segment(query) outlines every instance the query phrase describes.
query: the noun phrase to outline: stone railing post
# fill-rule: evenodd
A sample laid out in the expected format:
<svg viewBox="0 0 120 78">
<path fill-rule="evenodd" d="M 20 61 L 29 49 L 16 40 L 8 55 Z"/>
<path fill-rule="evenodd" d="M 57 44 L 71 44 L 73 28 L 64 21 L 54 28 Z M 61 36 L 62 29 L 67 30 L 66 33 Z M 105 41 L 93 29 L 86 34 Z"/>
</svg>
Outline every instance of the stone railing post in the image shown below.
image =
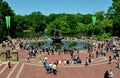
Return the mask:
<svg viewBox="0 0 120 78">
<path fill-rule="evenodd" d="M 19 60 L 18 56 L 18 52 L 15 48 L 15 50 L 13 50 L 11 56 L 12 54 L 12 56 L 11 60 L 14 61 L 18 61 Z"/>
<path fill-rule="evenodd" d="M 7 55 L 6 51 L 3 50 L 1 53 L 1 61 L 7 61 Z"/>
</svg>

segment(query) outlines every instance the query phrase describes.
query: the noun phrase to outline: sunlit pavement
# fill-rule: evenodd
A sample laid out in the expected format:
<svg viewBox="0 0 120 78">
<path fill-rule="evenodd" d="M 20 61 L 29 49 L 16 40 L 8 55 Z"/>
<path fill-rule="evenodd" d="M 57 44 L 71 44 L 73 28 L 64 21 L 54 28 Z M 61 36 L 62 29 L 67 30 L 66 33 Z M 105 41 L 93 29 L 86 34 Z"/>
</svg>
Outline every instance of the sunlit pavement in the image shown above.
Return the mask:
<svg viewBox="0 0 120 78">
<path fill-rule="evenodd" d="M 26 62 L 27 52 L 28 51 L 22 50 L 20 51 L 19 52 L 19 59 L 21 59 L 17 62 L 12 62 L 11 67 L 12 68 L 8 68 L 7 63 L 3 62 L 0 63 L 0 78 L 103 78 L 104 76 L 105 71 L 108 70 L 108 72 L 111 68 L 114 74 L 114 78 L 119 78 L 120 76 L 120 69 L 116 68 L 116 64 L 114 60 L 112 63 L 113 64 L 108 64 L 108 56 L 113 54 L 108 52 L 107 57 L 103 57 L 95 58 L 93 59 L 93 63 L 92 63 L 87 66 L 84 65 L 84 61 L 86 56 L 87 58 L 88 54 L 84 52 L 80 53 L 80 57 L 82 61 L 82 64 L 66 65 L 58 65 L 57 71 L 58 69 L 57 75 L 50 74 L 46 74 L 46 72 L 43 66 L 44 65 L 39 64 L 39 60 L 42 59 L 43 59 L 44 56 L 47 56 L 48 58 L 48 62 L 55 62 L 56 60 L 69 59 L 70 59 L 70 55 L 68 54 L 62 54 L 59 56 L 56 52 L 55 55 L 47 55 L 46 53 L 42 54 L 39 54 L 36 56 L 37 57 L 30 60 L 32 62 L 28 63 Z"/>
</svg>

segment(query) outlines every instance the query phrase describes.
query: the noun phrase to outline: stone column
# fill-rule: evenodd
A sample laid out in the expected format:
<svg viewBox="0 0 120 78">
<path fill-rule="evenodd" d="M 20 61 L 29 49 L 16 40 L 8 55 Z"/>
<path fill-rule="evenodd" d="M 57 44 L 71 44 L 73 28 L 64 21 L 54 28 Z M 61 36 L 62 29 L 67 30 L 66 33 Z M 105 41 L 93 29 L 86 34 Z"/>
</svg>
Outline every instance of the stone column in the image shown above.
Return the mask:
<svg viewBox="0 0 120 78">
<path fill-rule="evenodd" d="M 7 61 L 7 55 L 6 51 L 2 51 L 1 54 L 1 61 Z"/>
<path fill-rule="evenodd" d="M 116 47 L 117 52 L 120 54 L 120 46 L 118 47 Z"/>
<path fill-rule="evenodd" d="M 18 61 L 19 60 L 18 56 L 18 52 L 15 48 L 15 50 L 13 50 L 11 56 L 12 54 L 12 56 L 11 60 L 14 61 Z"/>
</svg>

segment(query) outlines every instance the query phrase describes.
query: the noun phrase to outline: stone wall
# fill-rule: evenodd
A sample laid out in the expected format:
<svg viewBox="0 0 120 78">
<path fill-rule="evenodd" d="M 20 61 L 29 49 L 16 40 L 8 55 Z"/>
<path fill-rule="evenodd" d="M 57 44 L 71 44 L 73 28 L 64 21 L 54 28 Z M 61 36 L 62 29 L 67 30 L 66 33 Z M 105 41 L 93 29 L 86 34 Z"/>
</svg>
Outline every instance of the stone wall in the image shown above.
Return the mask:
<svg viewBox="0 0 120 78">
<path fill-rule="evenodd" d="M 9 60 L 14 61 L 18 61 L 19 60 L 18 55 L 18 51 L 16 50 L 12 50 L 11 53 L 9 49 L 2 49 L 0 53 L 0 61 L 5 62 Z"/>
</svg>

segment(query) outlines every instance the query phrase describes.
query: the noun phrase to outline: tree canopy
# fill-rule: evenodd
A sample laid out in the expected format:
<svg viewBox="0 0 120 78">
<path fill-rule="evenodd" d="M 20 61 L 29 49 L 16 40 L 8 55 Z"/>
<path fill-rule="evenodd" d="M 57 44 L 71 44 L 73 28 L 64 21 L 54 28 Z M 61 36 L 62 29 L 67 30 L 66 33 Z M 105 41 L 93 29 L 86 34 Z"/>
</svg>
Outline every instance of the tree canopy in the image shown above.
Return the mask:
<svg viewBox="0 0 120 78">
<path fill-rule="evenodd" d="M 120 2 L 119 0 L 113 0 L 113 4 L 109 7 L 108 12 L 106 13 L 103 11 L 99 11 L 94 14 L 83 14 L 79 13 L 75 14 L 64 14 L 66 13 L 58 14 L 54 14 L 54 13 L 47 16 L 42 14 L 40 11 L 32 12 L 31 14 L 27 15 L 19 15 L 15 14 L 13 10 L 11 8 L 6 1 L 0 0 L 0 38 L 1 36 L 0 41 L 4 40 L 8 38 L 7 36 L 9 35 L 13 38 L 17 38 L 32 37 L 39 37 L 41 33 L 42 34 L 46 34 L 49 36 L 53 36 L 54 29 L 57 27 L 60 29 L 63 36 L 76 36 L 76 38 L 80 34 L 84 36 L 90 36 L 94 35 L 97 37 L 105 37 L 116 36 L 120 36 L 120 30 L 119 32 L 120 26 L 120 4 L 119 6 Z M 7 29 L 6 26 L 5 16 L 10 16 L 11 18 L 11 25 L 10 29 Z M 92 16 L 96 16 L 96 21 L 95 25 L 93 25 L 92 20 Z"/>
<path fill-rule="evenodd" d="M 11 34 L 14 33 L 13 27 L 14 28 L 14 16 L 15 16 L 15 14 L 14 11 L 11 9 L 11 7 L 8 5 L 8 3 L 2 0 L 0 0 L 0 36 L 1 38 L 0 38 L 0 41 L 7 39 L 8 33 L 11 37 L 14 37 L 14 34 Z M 11 16 L 11 28 L 9 29 L 9 33 L 9 34 L 6 26 L 6 20 L 5 20 L 5 16 Z M 9 33 L 10 33 L 10 34 Z"/>
<path fill-rule="evenodd" d="M 119 31 L 120 27 L 120 0 L 113 0 L 112 6 L 109 7 L 107 16 L 110 17 L 108 18 L 113 20 L 113 22 L 112 35 L 117 36 L 119 36 L 120 38 L 120 29 Z"/>
</svg>

